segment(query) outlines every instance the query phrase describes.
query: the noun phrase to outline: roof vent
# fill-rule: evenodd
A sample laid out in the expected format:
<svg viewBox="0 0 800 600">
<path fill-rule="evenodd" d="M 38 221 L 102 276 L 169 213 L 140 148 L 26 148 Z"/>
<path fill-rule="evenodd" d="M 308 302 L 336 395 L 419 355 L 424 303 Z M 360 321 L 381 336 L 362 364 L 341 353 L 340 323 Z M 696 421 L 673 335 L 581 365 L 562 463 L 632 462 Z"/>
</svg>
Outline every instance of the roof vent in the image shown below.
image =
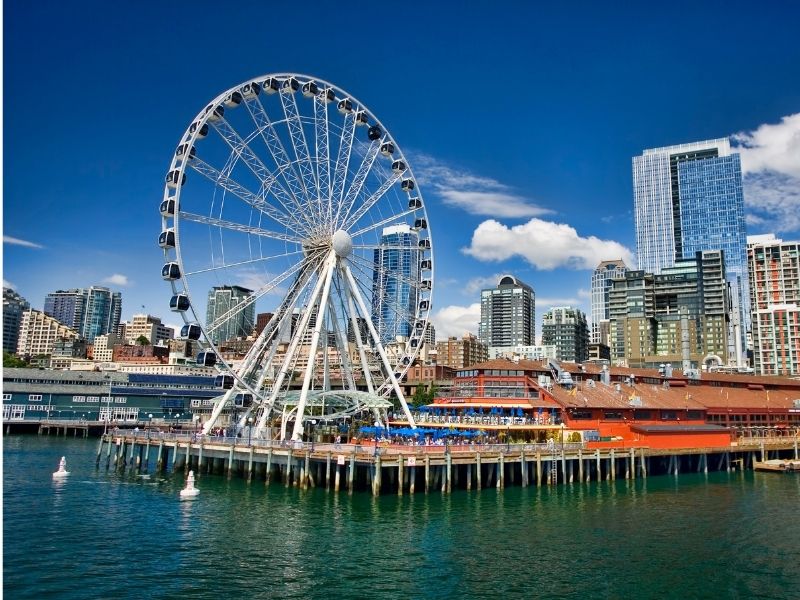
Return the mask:
<svg viewBox="0 0 800 600">
<path fill-rule="evenodd" d="M 636 396 L 633 396 L 629 401 L 629 405 L 632 406 L 637 407 L 641 407 L 642 405 L 642 401 L 640 397 Z"/>
</svg>

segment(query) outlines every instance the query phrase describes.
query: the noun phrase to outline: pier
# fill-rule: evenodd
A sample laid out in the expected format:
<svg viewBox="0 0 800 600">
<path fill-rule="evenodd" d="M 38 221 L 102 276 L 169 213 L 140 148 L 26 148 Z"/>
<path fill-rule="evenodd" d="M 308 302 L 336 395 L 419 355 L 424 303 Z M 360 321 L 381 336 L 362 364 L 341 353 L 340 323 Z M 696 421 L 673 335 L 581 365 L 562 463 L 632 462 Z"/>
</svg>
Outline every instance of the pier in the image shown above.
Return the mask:
<svg viewBox="0 0 800 600">
<path fill-rule="evenodd" d="M 217 437 L 178 433 L 118 431 L 101 436 L 95 463 L 106 468 L 184 472 L 193 470 L 198 477 L 206 475 L 238 476 L 251 482 L 308 488 L 318 487 L 337 492 L 370 491 L 373 495 L 440 492 L 449 493 L 455 489 L 472 489 L 538 486 L 644 478 L 654 475 L 753 469 L 762 462 L 779 459 L 799 459 L 797 438 L 751 438 L 728 448 L 661 449 L 640 447 L 590 449 L 584 444 L 510 444 L 447 446 L 422 446 L 286 442 Z"/>
</svg>

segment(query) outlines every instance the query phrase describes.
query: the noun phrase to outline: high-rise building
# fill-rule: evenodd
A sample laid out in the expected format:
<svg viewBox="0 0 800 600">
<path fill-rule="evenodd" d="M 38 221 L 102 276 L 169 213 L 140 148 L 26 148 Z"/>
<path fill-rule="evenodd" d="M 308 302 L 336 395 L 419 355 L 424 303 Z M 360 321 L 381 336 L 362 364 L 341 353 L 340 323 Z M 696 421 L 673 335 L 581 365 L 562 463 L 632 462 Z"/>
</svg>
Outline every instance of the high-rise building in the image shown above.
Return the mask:
<svg viewBox="0 0 800 600">
<path fill-rule="evenodd" d="M 4 352 L 16 353 L 22 317 L 23 313 L 30 308 L 30 303 L 11 288 L 3 287 L 3 348 Z"/>
<path fill-rule="evenodd" d="M 254 294 L 252 290 L 239 286 L 215 286 L 209 293 L 207 304 L 206 321 L 207 328 L 206 333 L 213 343 L 249 336 L 255 328 L 255 304 L 247 299 Z"/>
<path fill-rule="evenodd" d="M 718 250 L 697 252 L 695 258 L 678 261 L 673 267 L 664 267 L 657 276 L 640 270 L 627 272 L 624 277 L 612 280 L 610 295 L 610 347 L 612 360 L 625 363 L 631 367 L 655 367 L 664 362 L 682 362 L 684 369 L 697 368 L 703 364 L 726 364 L 728 345 L 728 288 L 726 283 L 723 253 Z"/>
<path fill-rule="evenodd" d="M 462 368 L 488 360 L 488 347 L 477 339 L 474 334 L 466 333 L 462 338 L 454 337 L 449 337 L 448 340 L 436 342 L 437 360 L 437 364 L 455 368 Z"/>
<path fill-rule="evenodd" d="M 527 346 L 535 344 L 535 294 L 533 288 L 512 276 L 502 276 L 496 288 L 481 290 L 481 320 L 479 326 L 479 340 L 490 348 L 494 346 Z"/>
<path fill-rule="evenodd" d="M 749 327 L 749 296 L 747 274 L 746 235 L 740 154 L 731 152 L 728 138 L 645 150 L 642 155 L 633 158 L 633 177 L 638 267 L 647 273 L 660 274 L 663 268 L 673 266 L 679 259 L 692 259 L 697 251 L 722 250 L 724 254 L 726 275 L 731 288 L 731 318 L 729 324 L 729 353 L 741 364 L 743 347 Z"/>
<path fill-rule="evenodd" d="M 91 343 L 96 336 L 116 331 L 121 318 L 122 300 L 120 292 L 111 292 L 107 287 L 92 286 L 88 288 L 61 290 L 46 295 L 44 306 L 44 313 L 55 318 L 60 322 L 77 331 L 79 335 Z"/>
<path fill-rule="evenodd" d="M 174 338 L 175 332 L 173 328 L 164 325 L 159 317 L 145 314 L 137 314 L 132 317 L 131 321 L 125 323 L 125 339 L 128 344 L 136 344 L 139 338 L 143 336 L 147 339 L 149 344 L 155 345 Z"/>
<path fill-rule="evenodd" d="M 542 334 L 542 346 L 553 345 L 557 347 L 557 359 L 571 362 L 582 362 L 588 360 L 589 331 L 585 314 L 577 308 L 567 306 L 563 307 L 552 307 L 543 315 Z"/>
<path fill-rule="evenodd" d="M 593 272 L 591 282 L 591 330 L 590 335 L 591 343 L 608 345 L 608 323 L 610 318 L 609 307 L 609 295 L 612 280 L 623 276 L 628 269 L 623 260 L 603 260 Z"/>
<path fill-rule="evenodd" d="M 784 242 L 773 235 L 748 237 L 748 267 L 751 298 L 754 365 L 756 373 L 764 375 L 800 376 L 800 241 Z"/>
<path fill-rule="evenodd" d="M 51 354 L 57 340 L 64 339 L 74 339 L 78 335 L 76 331 L 64 325 L 54 318 L 38 310 L 29 309 L 22 314 L 17 350 L 17 354 L 21 357 L 32 357 Z"/>
<path fill-rule="evenodd" d="M 423 337 L 423 342 L 434 348 L 436 344 L 436 334 L 435 327 L 433 323 L 429 321 L 425 330 Z"/>
<path fill-rule="evenodd" d="M 405 223 L 384 228 L 379 247 L 375 249 L 373 259 L 375 266 L 373 274 L 372 299 L 372 320 L 380 338 L 383 343 L 393 342 L 399 337 L 407 338 L 411 336 L 416 311 L 418 286 L 420 276 L 419 255 L 419 234 Z"/>
<path fill-rule="evenodd" d="M 250 299 L 254 291 L 243 287 L 234 285 L 235 286 L 217 286 L 212 288 L 208 296 L 206 316 L 206 332 L 211 340 L 217 344 L 223 341 L 249 337 L 256 327 L 255 306 Z"/>
</svg>

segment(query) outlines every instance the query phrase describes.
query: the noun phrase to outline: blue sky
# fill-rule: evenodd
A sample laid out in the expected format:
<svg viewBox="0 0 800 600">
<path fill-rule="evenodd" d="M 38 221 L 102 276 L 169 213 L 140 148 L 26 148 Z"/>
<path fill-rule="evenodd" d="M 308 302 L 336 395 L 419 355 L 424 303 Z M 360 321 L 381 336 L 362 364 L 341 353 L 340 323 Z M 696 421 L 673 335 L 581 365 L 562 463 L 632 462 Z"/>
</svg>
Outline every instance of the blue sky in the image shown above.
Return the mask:
<svg viewBox="0 0 800 600">
<path fill-rule="evenodd" d="M 472 2 L 349 4 L 302 2 L 171 2 L 66 2 L 4 3 L 4 90 L 3 279 L 39 309 L 47 292 L 62 288 L 104 284 L 123 292 L 123 318 L 144 310 L 175 323 L 167 307 L 170 292 L 159 276 L 163 257 L 155 242 L 161 225 L 157 210 L 172 153 L 193 116 L 217 94 L 254 76 L 275 72 L 299 72 L 331 81 L 364 102 L 391 132 L 411 162 L 428 208 L 437 266 L 433 316 L 440 335 L 477 331 L 479 289 L 493 285 L 499 273 L 513 273 L 536 289 L 538 320 L 550 305 L 573 304 L 589 312 L 590 269 L 603 259 L 631 257 L 636 250 L 632 216 L 631 157 L 646 148 L 734 135 L 742 148 L 749 233 L 775 232 L 785 239 L 800 238 L 800 46 L 797 42 L 798 3 L 674 2 L 668 11 L 645 2 L 619 9 L 603 3 Z"/>
</svg>

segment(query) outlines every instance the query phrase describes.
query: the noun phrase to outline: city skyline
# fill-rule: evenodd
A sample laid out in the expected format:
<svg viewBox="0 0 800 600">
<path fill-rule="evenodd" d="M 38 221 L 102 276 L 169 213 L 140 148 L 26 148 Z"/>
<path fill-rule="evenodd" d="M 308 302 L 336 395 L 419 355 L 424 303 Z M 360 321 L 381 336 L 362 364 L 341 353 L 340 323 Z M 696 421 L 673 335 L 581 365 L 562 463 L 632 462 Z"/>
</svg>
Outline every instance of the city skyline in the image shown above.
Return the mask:
<svg viewBox="0 0 800 600">
<path fill-rule="evenodd" d="M 631 159 L 645 149 L 733 136 L 733 151 L 741 153 L 748 234 L 774 233 L 786 241 L 800 239 L 800 83 L 787 74 L 800 62 L 800 51 L 791 41 L 791 27 L 800 10 L 787 2 L 756 9 L 741 3 L 723 14 L 711 7 L 694 7 L 692 24 L 662 15 L 653 23 L 645 6 L 618 12 L 583 5 L 577 14 L 548 7 L 522 7 L 516 20 L 487 9 L 456 15 L 446 7 L 426 7 L 414 35 L 420 43 L 402 52 L 403 73 L 387 67 L 397 64 L 397 47 L 377 45 L 367 53 L 331 52 L 327 44 L 339 41 L 336 27 L 347 22 L 338 10 L 319 9 L 307 23 L 309 37 L 327 40 L 325 44 L 285 45 L 270 36 L 254 36 L 260 16 L 291 22 L 300 14 L 284 6 L 267 10 L 233 7 L 221 18 L 235 31 L 243 50 L 237 57 L 219 53 L 215 44 L 197 44 L 190 64 L 163 59 L 180 55 L 178 40 L 212 23 L 203 13 L 189 26 L 178 7 L 164 7 L 157 22 L 146 12 L 111 8 L 108 31 L 93 28 L 83 11 L 57 5 L 6 7 L 15 28 L 6 32 L 6 90 L 32 90 L 43 80 L 59 94 L 6 94 L 6 149 L 4 197 L 4 279 L 35 308 L 42 308 L 45 295 L 53 290 L 105 285 L 123 294 L 123 321 L 142 311 L 163 317 L 166 324 L 180 324 L 168 310 L 169 290 L 158 275 L 163 259 L 155 241 L 159 232 L 157 208 L 170 158 L 193 115 L 218 93 L 248 78 L 271 72 L 295 71 L 330 80 L 358 98 L 378 116 L 402 146 L 428 206 L 436 263 L 433 321 L 441 338 L 478 330 L 481 289 L 494 286 L 503 273 L 518 276 L 536 291 L 536 312 L 540 315 L 553 306 L 571 305 L 590 315 L 591 273 L 602 260 L 622 259 L 630 266 L 636 265 Z M 673 60 L 676 44 L 688 55 L 711 42 L 726 49 L 726 61 L 701 64 L 679 61 L 683 86 L 668 86 L 668 73 L 651 65 Z M 458 38 L 460 28 L 480 27 L 482 36 L 466 47 Z M 751 43 L 742 48 L 733 41 L 746 33 Z M 369 15 L 387 19 L 390 14 L 377 7 Z M 203 298 L 209 290 L 191 290 L 194 298 Z M 434 25 L 453 21 L 452 32 Z"/>
</svg>

